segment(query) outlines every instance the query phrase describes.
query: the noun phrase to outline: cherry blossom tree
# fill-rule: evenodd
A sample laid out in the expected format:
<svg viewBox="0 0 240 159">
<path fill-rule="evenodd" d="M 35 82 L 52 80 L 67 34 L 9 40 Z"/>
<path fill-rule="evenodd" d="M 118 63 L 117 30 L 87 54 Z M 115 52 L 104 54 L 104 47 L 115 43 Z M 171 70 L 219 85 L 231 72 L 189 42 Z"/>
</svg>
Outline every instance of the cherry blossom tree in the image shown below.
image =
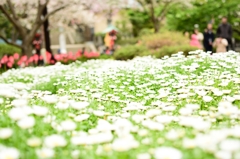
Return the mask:
<svg viewBox="0 0 240 159">
<path fill-rule="evenodd" d="M 126 7 L 130 0 L 0 0 L 0 10 L 18 33 L 22 41 L 21 46 L 13 41 L 9 41 L 7 37 L 0 33 L 0 38 L 4 40 L 7 43 L 13 45 L 22 49 L 22 54 L 26 55 L 31 56 L 32 52 L 32 47 L 31 45 L 35 35 L 40 28 L 44 23 L 47 20 L 51 17 L 50 22 L 51 27 L 68 27 L 69 22 L 74 19 L 74 20 L 79 23 L 91 24 L 97 21 L 94 15 L 100 13 L 104 13 L 109 22 L 111 22 L 112 16 L 116 13 L 122 8 Z M 46 7 L 48 11 L 46 15 L 46 13 Z"/>
<path fill-rule="evenodd" d="M 17 44 L 13 41 L 9 41 L 8 38 L 1 34 L 0 33 L 0 38 L 4 40 L 7 44 L 9 44 L 13 45 L 22 49 L 22 54 L 26 55 L 31 56 L 32 52 L 32 42 L 34 38 L 35 35 L 39 29 L 48 18 L 56 13 L 61 10 L 70 6 L 78 3 L 78 0 L 67 0 L 69 1 L 63 0 L 1 0 L 0 5 L 0 10 L 5 16 L 8 20 L 13 26 L 18 33 L 22 40 L 22 44 L 20 45 Z M 44 17 L 43 14 L 44 10 L 47 6 L 48 8 L 48 12 Z"/>
</svg>

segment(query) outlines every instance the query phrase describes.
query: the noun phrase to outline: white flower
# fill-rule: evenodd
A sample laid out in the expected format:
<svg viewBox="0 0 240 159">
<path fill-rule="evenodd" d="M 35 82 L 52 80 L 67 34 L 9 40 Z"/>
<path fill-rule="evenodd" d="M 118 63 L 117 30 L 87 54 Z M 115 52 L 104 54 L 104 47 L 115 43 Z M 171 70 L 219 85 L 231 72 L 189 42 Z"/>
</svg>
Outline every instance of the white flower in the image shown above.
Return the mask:
<svg viewBox="0 0 240 159">
<path fill-rule="evenodd" d="M 59 97 L 60 104 L 61 103 L 67 103 L 68 102 L 68 98 L 70 97 L 66 96 L 61 96 L 63 97 Z"/>
<path fill-rule="evenodd" d="M 119 152 L 127 151 L 133 148 L 137 148 L 139 145 L 139 143 L 133 139 L 124 139 L 118 138 L 120 139 L 115 139 L 112 144 L 112 149 Z"/>
<path fill-rule="evenodd" d="M 59 110 L 64 110 L 68 108 L 69 107 L 69 103 L 65 102 L 67 103 L 59 102 L 58 102 L 56 106 L 56 108 L 61 109 Z"/>
<path fill-rule="evenodd" d="M 151 159 L 151 155 L 147 153 L 141 153 L 143 154 L 138 154 L 137 157 L 137 159 Z"/>
<path fill-rule="evenodd" d="M 43 118 L 43 122 L 48 123 L 49 123 L 53 122 L 56 118 L 56 116 L 51 116 L 49 115 Z"/>
<path fill-rule="evenodd" d="M 154 155 L 155 159 L 182 159 L 182 152 L 177 149 L 170 147 L 160 147 L 156 149 Z"/>
<path fill-rule="evenodd" d="M 48 112 L 48 108 L 39 106 L 33 106 L 33 113 L 38 116 L 45 116 Z"/>
<path fill-rule="evenodd" d="M 93 113 L 95 116 L 99 116 L 100 117 L 104 116 L 105 112 L 104 111 L 96 110 L 97 111 L 93 111 Z"/>
<path fill-rule="evenodd" d="M 28 101 L 25 99 L 17 99 L 13 100 L 11 104 L 16 107 L 28 106 L 27 105 Z"/>
<path fill-rule="evenodd" d="M 21 156 L 20 155 L 19 151 L 15 148 L 10 147 L 6 147 L 1 150 L 0 151 L 0 159 L 17 159 Z"/>
<path fill-rule="evenodd" d="M 77 122 L 80 122 L 88 119 L 90 116 L 89 114 L 82 114 L 77 116 L 73 119 Z"/>
<path fill-rule="evenodd" d="M 235 98 L 230 96 L 227 96 L 227 101 L 232 102 L 236 101 L 235 100 Z"/>
<path fill-rule="evenodd" d="M 76 126 L 75 122 L 74 122 L 70 120 L 65 120 L 67 121 L 62 121 L 60 124 L 61 128 L 65 131 L 70 131 L 75 130 Z"/>
<path fill-rule="evenodd" d="M 60 135 L 54 134 L 50 136 L 47 136 L 44 140 L 44 145 L 49 148 L 62 147 L 66 146 L 67 143 L 64 137 Z"/>
<path fill-rule="evenodd" d="M 26 117 L 27 115 L 24 111 L 23 112 L 21 108 L 12 108 L 8 113 L 9 117 L 13 120 L 19 120 Z"/>
<path fill-rule="evenodd" d="M 88 102 L 72 102 L 71 104 L 72 108 L 77 109 L 75 110 L 80 110 L 85 108 L 90 105 L 89 104 Z"/>
<path fill-rule="evenodd" d="M 100 131 L 104 132 L 109 131 L 111 131 L 115 129 L 115 128 L 119 128 L 111 124 L 107 121 L 102 119 L 100 119 L 99 118 L 98 123 L 96 127 L 97 130 Z M 130 127 L 132 126 L 128 126 L 126 127 Z M 130 131 L 129 128 L 128 131 Z M 120 125 L 119 127 L 121 127 Z M 122 128 L 124 128 L 123 126 Z"/>
<path fill-rule="evenodd" d="M 200 107 L 200 105 L 196 104 L 186 104 L 186 108 L 188 108 L 194 110 L 198 110 Z"/>
<path fill-rule="evenodd" d="M 144 115 L 143 115 L 136 114 L 132 115 L 132 120 L 137 123 L 139 123 L 143 121 L 145 118 L 146 120 L 146 116 Z"/>
<path fill-rule="evenodd" d="M 218 103 L 218 107 L 225 107 L 223 108 L 232 107 L 233 106 L 231 102 L 227 101 L 222 101 L 224 102 L 220 102 Z"/>
<path fill-rule="evenodd" d="M 171 130 L 166 134 L 166 138 L 169 140 L 175 140 L 179 138 L 179 136 L 178 132 L 174 131 L 176 130 Z"/>
<path fill-rule="evenodd" d="M 192 114 L 192 109 L 186 108 L 180 108 L 179 112 L 181 115 L 188 116 Z"/>
<path fill-rule="evenodd" d="M 164 129 L 164 125 L 160 123 L 149 120 L 146 120 L 142 122 L 142 125 L 152 130 L 156 130 L 160 131 Z"/>
<path fill-rule="evenodd" d="M 12 136 L 13 132 L 14 131 L 10 128 L 0 128 L 0 139 L 6 139 Z"/>
<path fill-rule="evenodd" d="M 41 159 L 45 159 L 52 158 L 53 157 L 55 153 L 53 149 L 47 148 L 44 148 L 36 150 L 37 156 Z"/>
<path fill-rule="evenodd" d="M 196 147 L 196 143 L 193 139 L 189 139 L 185 138 L 184 140 L 183 138 L 183 147 L 189 149 L 195 148 Z"/>
<path fill-rule="evenodd" d="M 46 95 L 41 99 L 43 100 L 47 103 L 52 104 L 57 103 L 58 99 L 55 95 Z"/>
<path fill-rule="evenodd" d="M 160 115 L 162 116 L 158 116 L 155 118 L 157 122 L 164 124 L 168 124 L 172 122 L 173 119 L 172 116 L 164 115 Z"/>
<path fill-rule="evenodd" d="M 31 147 L 36 147 L 41 145 L 41 139 L 36 137 L 32 137 L 34 138 L 29 138 L 27 141 L 27 145 Z"/>
<path fill-rule="evenodd" d="M 176 108 L 176 106 L 168 106 L 163 108 L 162 109 L 162 110 L 170 112 L 174 111 Z"/>
<path fill-rule="evenodd" d="M 71 152 L 71 157 L 74 159 L 78 159 L 80 154 L 80 151 L 79 150 L 75 150 Z"/>
<path fill-rule="evenodd" d="M 206 102 L 210 102 L 214 99 L 212 97 L 208 96 L 203 96 L 203 100 Z"/>
<path fill-rule="evenodd" d="M 217 159 L 232 159 L 232 155 L 231 152 L 223 151 L 216 151 L 218 152 L 214 152 L 216 153 L 214 154 L 216 158 Z"/>
<path fill-rule="evenodd" d="M 26 117 L 22 119 L 17 122 L 18 126 L 23 129 L 27 129 L 33 127 L 35 125 L 35 121 L 34 117 L 30 116 Z"/>
<path fill-rule="evenodd" d="M 4 103 L 4 99 L 2 98 L 0 98 L 0 104 L 3 104 Z"/>
<path fill-rule="evenodd" d="M 214 81 L 210 80 L 208 81 L 207 82 L 206 80 L 205 85 L 210 86 L 214 84 Z"/>
<path fill-rule="evenodd" d="M 146 112 L 146 116 L 150 117 L 151 119 L 153 117 L 161 114 L 161 110 L 157 109 L 151 109 Z"/>
<path fill-rule="evenodd" d="M 201 121 L 198 122 L 194 124 L 193 123 L 193 128 L 196 130 L 202 131 L 206 131 L 206 130 L 210 129 L 211 125 L 211 123 L 206 121 L 202 121 L 200 122 Z"/>
<path fill-rule="evenodd" d="M 214 91 L 214 95 L 217 96 L 221 96 L 225 93 L 222 91 L 221 91 L 217 90 L 219 91 Z"/>
<path fill-rule="evenodd" d="M 219 144 L 220 149 L 226 152 L 232 152 L 239 151 L 240 149 L 240 144 L 239 140 L 235 139 L 225 139 L 227 140 L 223 140 L 220 144 L 220 146 Z"/>
<path fill-rule="evenodd" d="M 104 143 L 111 142 L 113 138 L 113 136 L 111 132 L 102 132 L 104 133 L 100 133 L 89 135 L 87 138 L 86 144 L 91 144 L 89 145 L 95 144 L 99 144 Z"/>
<path fill-rule="evenodd" d="M 120 115 L 122 116 L 120 117 L 124 118 L 128 118 L 132 115 L 129 113 L 124 113 Z"/>
<path fill-rule="evenodd" d="M 74 145 L 86 145 L 88 138 L 85 136 L 75 136 L 71 138 L 71 143 Z"/>
<path fill-rule="evenodd" d="M 138 131 L 138 135 L 142 137 L 147 135 L 148 134 L 148 130 L 144 129 L 142 129 Z"/>
<path fill-rule="evenodd" d="M 142 140 L 141 143 L 147 145 L 149 145 L 151 142 L 152 141 L 148 138 L 146 138 Z"/>
</svg>

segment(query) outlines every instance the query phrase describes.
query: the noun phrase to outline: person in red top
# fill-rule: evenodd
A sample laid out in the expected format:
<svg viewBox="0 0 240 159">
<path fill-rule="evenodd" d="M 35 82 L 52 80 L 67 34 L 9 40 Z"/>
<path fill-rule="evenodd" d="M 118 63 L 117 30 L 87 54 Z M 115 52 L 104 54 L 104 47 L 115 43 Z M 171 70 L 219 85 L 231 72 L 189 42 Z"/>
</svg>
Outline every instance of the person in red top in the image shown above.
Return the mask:
<svg viewBox="0 0 240 159">
<path fill-rule="evenodd" d="M 116 31 L 113 31 L 109 33 L 110 37 L 110 41 L 111 39 L 110 44 L 110 48 L 109 48 L 111 52 L 112 55 L 114 50 L 115 40 L 117 39 L 116 35 Z"/>
<path fill-rule="evenodd" d="M 42 45 L 41 34 L 37 33 L 35 36 L 33 43 L 33 46 L 36 52 L 36 54 L 38 58 L 38 63 L 37 61 L 38 65 L 43 65 L 43 60 L 41 56 L 41 49 Z"/>
</svg>

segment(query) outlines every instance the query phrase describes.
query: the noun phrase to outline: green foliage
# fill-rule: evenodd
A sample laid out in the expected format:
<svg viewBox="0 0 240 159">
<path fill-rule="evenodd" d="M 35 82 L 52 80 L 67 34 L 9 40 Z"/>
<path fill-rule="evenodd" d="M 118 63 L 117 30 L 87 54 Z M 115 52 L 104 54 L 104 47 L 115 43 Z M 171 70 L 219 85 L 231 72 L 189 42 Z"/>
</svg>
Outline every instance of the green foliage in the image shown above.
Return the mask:
<svg viewBox="0 0 240 159">
<path fill-rule="evenodd" d="M 153 28 L 153 24 L 151 22 L 149 14 L 147 12 L 143 12 L 136 10 L 131 9 L 127 10 L 127 11 L 129 18 L 130 21 L 132 25 L 133 33 L 134 36 L 138 36 L 139 35 L 139 31 L 145 28 Z"/>
<path fill-rule="evenodd" d="M 127 39 L 122 39 L 116 42 L 118 45 L 133 45 L 137 43 L 138 42 L 138 38 L 125 38 Z"/>
<path fill-rule="evenodd" d="M 154 30 L 152 29 L 147 28 L 143 28 L 139 33 L 139 36 L 143 36 L 153 34 L 154 32 Z"/>
<path fill-rule="evenodd" d="M 165 46 L 170 46 L 183 45 L 187 45 L 188 43 L 188 39 L 181 34 L 182 33 L 176 32 L 160 32 L 162 33 L 154 34 L 141 37 L 143 44 L 147 46 L 147 48 L 155 50 Z"/>
<path fill-rule="evenodd" d="M 141 37 L 141 43 L 138 45 L 129 45 L 121 47 L 121 48 L 114 53 L 114 58 L 118 60 L 125 60 L 132 59 L 137 56 L 147 56 L 151 55 L 157 57 L 157 58 L 161 58 L 164 56 L 170 56 L 173 54 L 180 52 L 184 52 L 185 55 L 188 55 L 188 52 L 191 51 L 197 50 L 197 48 L 195 47 L 189 46 L 188 39 L 178 32 L 161 32 L 157 34 L 152 34 L 146 35 Z"/>
<path fill-rule="evenodd" d="M 3 14 L 3 13 L 0 12 L 0 33 L 1 31 L 4 32 L 6 37 L 9 38 L 11 35 L 13 29 L 14 29 L 12 25 L 11 24 Z"/>
<path fill-rule="evenodd" d="M 114 58 L 117 60 L 125 60 L 132 59 L 137 56 L 138 56 L 142 55 L 140 54 L 147 51 L 147 48 L 145 46 L 135 45 L 129 45 L 127 46 L 121 47 L 121 48 L 117 50 L 114 54 Z"/>
<path fill-rule="evenodd" d="M 61 77 L 51 77 L 49 81 L 47 82 L 42 82 L 41 84 L 41 82 L 34 86 L 32 89 L 35 90 L 48 91 L 52 93 L 52 94 L 56 94 L 59 88 L 58 87 L 60 86 L 56 85 L 65 78 L 63 76 Z"/>
<path fill-rule="evenodd" d="M 6 44 L 0 44 L 0 57 L 1 57 L 7 54 L 11 54 L 11 55 L 15 53 L 20 53 L 21 51 L 22 50 L 14 46 Z"/>
<path fill-rule="evenodd" d="M 186 57 L 190 51 L 194 51 L 198 49 L 198 48 L 187 45 L 178 45 L 176 46 L 165 46 L 155 52 L 154 54 L 156 58 L 161 58 L 165 56 L 171 56 L 171 55 L 179 52 L 183 52 Z"/>
<path fill-rule="evenodd" d="M 214 30 L 216 30 L 223 16 L 227 16 L 230 24 L 232 24 L 233 27 L 235 31 L 239 30 L 238 35 L 239 37 L 240 29 L 240 18 L 237 12 L 239 11 L 239 2 L 235 0 L 228 0 L 222 1 L 210 0 L 204 1 L 200 0 L 197 0 L 193 1 L 193 6 L 189 8 L 182 6 L 177 5 L 175 6 L 168 12 L 167 17 L 167 24 L 169 28 L 169 29 L 173 30 L 184 31 L 193 31 L 194 27 L 195 24 L 199 24 L 199 28 L 201 32 L 202 31 L 206 28 L 207 24 L 208 23 L 212 21 L 214 18 Z M 234 36 L 237 37 L 236 33 Z"/>
</svg>

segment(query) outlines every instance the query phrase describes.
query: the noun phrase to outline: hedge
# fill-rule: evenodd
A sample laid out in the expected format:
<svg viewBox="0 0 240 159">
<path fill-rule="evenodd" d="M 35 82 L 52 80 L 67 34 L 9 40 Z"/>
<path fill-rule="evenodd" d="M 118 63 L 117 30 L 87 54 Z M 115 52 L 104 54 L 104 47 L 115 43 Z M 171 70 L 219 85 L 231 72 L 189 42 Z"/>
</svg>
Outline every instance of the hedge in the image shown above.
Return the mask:
<svg viewBox="0 0 240 159">
<path fill-rule="evenodd" d="M 9 55 L 13 55 L 15 53 L 20 53 L 21 51 L 21 49 L 11 45 L 5 44 L 0 44 L 0 57 L 2 57 L 7 54 Z"/>
</svg>

